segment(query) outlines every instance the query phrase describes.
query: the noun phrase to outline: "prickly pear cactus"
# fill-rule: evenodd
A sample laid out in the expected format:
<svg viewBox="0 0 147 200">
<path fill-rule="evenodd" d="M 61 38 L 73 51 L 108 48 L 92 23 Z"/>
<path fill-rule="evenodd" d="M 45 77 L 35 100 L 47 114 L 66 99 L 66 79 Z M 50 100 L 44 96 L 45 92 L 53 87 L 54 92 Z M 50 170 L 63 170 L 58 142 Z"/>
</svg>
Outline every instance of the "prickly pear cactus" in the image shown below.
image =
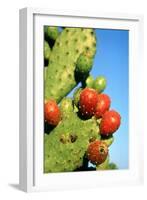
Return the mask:
<svg viewBox="0 0 147 200">
<path fill-rule="evenodd" d="M 59 33 L 58 27 L 45 27 L 44 31 L 45 33 L 45 41 L 44 56 L 45 60 L 48 60 L 48 65 L 44 69 L 45 101 L 52 99 L 57 102 L 61 113 L 61 120 L 57 126 L 53 127 L 48 124 L 45 125 L 44 144 L 44 173 L 55 172 L 66 172 L 75 171 L 100 170 L 117 169 L 117 167 L 114 163 L 110 163 L 110 156 L 108 155 L 105 161 L 101 164 L 89 167 L 90 160 L 88 160 L 87 151 L 89 143 L 93 142 L 95 140 L 103 140 L 109 148 L 114 141 L 114 137 L 112 135 L 106 136 L 101 135 L 100 128 L 101 118 L 96 120 L 96 116 L 93 115 L 90 119 L 84 118 L 81 115 L 79 105 L 81 91 L 86 87 L 95 89 L 99 93 L 103 92 L 106 86 L 106 80 L 102 75 L 95 78 L 89 74 L 92 67 L 94 57 L 96 50 L 96 39 L 94 30 L 85 28 L 65 28 Z M 72 91 L 72 89 L 76 87 L 79 82 L 82 82 L 81 86 L 74 91 L 73 98 L 66 98 L 67 94 Z"/>
<path fill-rule="evenodd" d="M 91 63 L 96 51 L 96 38 L 93 29 L 81 28 L 65 28 L 60 34 L 57 38 L 51 53 L 50 56 L 50 61 L 47 70 L 46 74 L 45 91 L 45 98 L 46 100 L 50 99 L 54 99 L 55 100 L 59 103 L 63 97 L 65 97 L 81 80 L 84 76 L 80 77 L 80 67 L 82 68 L 81 72 L 83 72 L 84 68 L 85 67 L 81 65 L 87 61 L 87 63 L 90 63 L 90 69 L 91 67 Z M 85 62 L 81 62 L 80 61 L 80 66 L 78 69 L 78 74 L 76 74 L 76 67 L 78 58 L 82 55 L 86 56 Z M 88 68 L 87 64 L 86 69 Z"/>
<path fill-rule="evenodd" d="M 63 119 L 56 128 L 54 128 L 48 136 L 46 133 L 45 140 L 45 158 L 44 169 L 45 173 L 52 172 L 59 172 L 72 171 L 81 166 L 82 166 L 83 162 L 83 158 L 86 152 L 89 142 L 96 139 L 100 139 L 99 130 L 96 120 L 93 118 L 86 120 L 85 121 L 80 119 L 77 114 L 73 112 L 73 108 L 70 99 L 64 99 L 62 103 L 61 101 L 62 106 Z"/>
</svg>

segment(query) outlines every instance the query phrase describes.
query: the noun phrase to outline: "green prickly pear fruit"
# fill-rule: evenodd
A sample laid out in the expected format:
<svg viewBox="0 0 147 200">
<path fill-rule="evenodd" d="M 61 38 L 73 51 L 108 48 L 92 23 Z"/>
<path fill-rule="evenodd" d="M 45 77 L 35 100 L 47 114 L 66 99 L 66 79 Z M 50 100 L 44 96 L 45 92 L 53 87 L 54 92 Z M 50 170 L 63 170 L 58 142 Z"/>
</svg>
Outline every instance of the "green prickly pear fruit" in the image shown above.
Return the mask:
<svg viewBox="0 0 147 200">
<path fill-rule="evenodd" d="M 117 165 L 114 163 L 110 163 L 108 167 L 108 169 L 113 170 L 118 169 Z"/>
<path fill-rule="evenodd" d="M 48 39 L 55 40 L 56 40 L 59 34 L 59 32 L 58 27 L 45 26 L 44 30 L 45 34 L 45 39 L 46 37 L 48 41 Z"/>
<path fill-rule="evenodd" d="M 93 57 L 89 57 L 85 54 L 81 54 L 77 60 L 76 68 L 76 72 L 78 73 L 85 74 L 89 73 L 90 69 L 91 70 L 93 63 Z"/>
<path fill-rule="evenodd" d="M 99 94 L 100 93 L 103 92 L 106 87 L 107 83 L 105 77 L 103 76 L 99 76 L 94 80 L 93 87 L 93 88 L 97 90 Z"/>
<path fill-rule="evenodd" d="M 44 41 L 44 58 L 45 60 L 49 60 L 50 55 L 51 51 L 50 47 L 47 41 Z"/>
<path fill-rule="evenodd" d="M 94 79 L 92 75 L 88 76 L 85 82 L 86 83 L 86 87 L 93 88 Z"/>
</svg>

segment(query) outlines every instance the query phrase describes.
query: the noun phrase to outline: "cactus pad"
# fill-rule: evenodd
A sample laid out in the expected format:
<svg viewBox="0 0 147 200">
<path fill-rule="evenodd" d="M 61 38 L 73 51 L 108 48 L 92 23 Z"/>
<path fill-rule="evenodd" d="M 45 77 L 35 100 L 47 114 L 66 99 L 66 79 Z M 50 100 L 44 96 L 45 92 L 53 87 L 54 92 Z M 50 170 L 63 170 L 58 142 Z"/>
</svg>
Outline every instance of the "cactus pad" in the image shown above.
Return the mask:
<svg viewBox="0 0 147 200">
<path fill-rule="evenodd" d="M 70 112 L 69 117 L 63 119 L 55 129 L 53 129 L 49 135 L 45 135 L 45 152 L 44 171 L 45 173 L 52 172 L 59 172 L 72 171 L 81 166 L 82 166 L 83 162 L 83 158 L 86 152 L 89 142 L 96 139 L 100 139 L 99 130 L 96 120 L 93 118 L 84 121 L 79 118 L 76 113 L 72 112 Z M 63 114 L 66 115 L 66 112 Z"/>
<path fill-rule="evenodd" d="M 47 69 L 45 87 L 45 100 L 52 99 L 56 100 L 58 104 L 64 96 L 65 97 L 81 80 L 75 73 L 76 66 L 77 62 L 77 59 L 81 56 L 79 55 L 83 54 L 92 60 L 94 56 L 96 51 L 96 38 L 93 29 L 79 28 L 65 28 L 60 34 L 56 40 L 50 56 L 50 61 Z"/>
</svg>

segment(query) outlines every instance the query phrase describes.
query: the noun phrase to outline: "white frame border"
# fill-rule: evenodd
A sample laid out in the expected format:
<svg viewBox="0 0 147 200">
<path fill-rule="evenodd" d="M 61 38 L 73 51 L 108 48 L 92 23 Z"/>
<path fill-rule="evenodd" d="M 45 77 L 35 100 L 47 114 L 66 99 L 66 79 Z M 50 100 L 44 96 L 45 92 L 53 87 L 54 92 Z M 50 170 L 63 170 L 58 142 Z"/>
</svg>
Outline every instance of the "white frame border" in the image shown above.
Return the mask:
<svg viewBox="0 0 147 200">
<path fill-rule="evenodd" d="M 35 191 L 39 191 L 55 189 L 65 189 L 65 184 L 63 188 L 61 185 L 56 185 L 45 187 L 34 185 L 34 181 L 35 179 L 34 175 L 35 173 L 33 167 L 35 162 L 33 153 L 34 145 L 33 141 L 34 137 L 33 135 L 34 131 L 34 125 L 33 121 L 34 111 L 34 93 L 35 91 L 34 86 L 36 76 L 33 69 L 34 61 L 33 57 L 34 57 L 33 35 L 34 21 L 33 19 L 34 15 L 43 15 L 62 16 L 79 17 L 101 19 L 105 19 L 130 21 L 138 22 L 138 42 L 139 40 L 138 53 L 137 66 L 140 66 L 141 71 L 136 69 L 134 78 L 137 78 L 137 74 L 141 75 L 140 82 L 146 80 L 144 79 L 143 68 L 143 17 L 139 15 L 118 14 L 106 13 L 95 13 L 76 11 L 54 11 L 46 9 L 41 9 L 25 8 L 20 10 L 20 144 L 20 189 L 28 192 Z M 137 178 L 134 174 L 134 179 L 129 180 L 126 178 L 120 182 L 111 180 L 105 184 L 105 180 L 101 185 L 103 186 L 112 184 L 115 185 L 123 183 L 127 184 L 137 184 L 143 182 L 143 150 L 136 153 L 141 153 L 141 156 L 137 155 L 139 159 L 138 160 L 139 174 L 137 174 Z M 143 99 L 143 92 L 139 91 L 139 98 L 136 99 L 137 103 L 141 102 L 141 96 Z M 143 140 L 139 139 L 137 144 L 139 147 L 143 147 Z M 55 177 L 55 176 L 62 177 L 62 173 L 57 174 L 50 174 Z M 84 184 L 80 187 L 89 188 L 90 184 Z M 143 128 L 139 127 L 137 130 L 141 131 L 141 136 L 143 136 Z M 82 179 L 82 174 L 79 172 L 74 175 L 78 178 L 79 174 Z M 98 184 L 94 184 L 90 187 L 95 187 L 99 186 Z M 94 176 L 87 173 L 90 179 Z M 69 189 L 73 188 L 73 185 L 71 185 L 67 188 Z M 142 117 L 140 117 L 139 121 L 142 122 Z M 143 105 L 141 108 L 141 112 L 143 112 Z M 101 178 L 102 179 L 103 172 L 102 171 Z M 113 173 L 110 170 L 109 173 Z"/>
</svg>

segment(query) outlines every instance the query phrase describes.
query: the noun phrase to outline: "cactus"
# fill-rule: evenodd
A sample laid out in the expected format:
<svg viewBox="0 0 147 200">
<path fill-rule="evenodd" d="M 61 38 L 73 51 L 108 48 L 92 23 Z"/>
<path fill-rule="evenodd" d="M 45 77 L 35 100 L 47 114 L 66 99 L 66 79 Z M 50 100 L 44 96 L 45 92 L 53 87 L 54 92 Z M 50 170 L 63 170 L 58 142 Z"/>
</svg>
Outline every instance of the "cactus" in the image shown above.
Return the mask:
<svg viewBox="0 0 147 200">
<path fill-rule="evenodd" d="M 50 55 L 51 51 L 51 49 L 47 41 L 44 41 L 44 58 L 45 60 L 49 60 Z"/>
<path fill-rule="evenodd" d="M 93 58 L 92 57 L 88 57 L 86 53 L 85 54 L 81 54 L 77 60 L 76 71 L 78 73 L 85 74 L 89 73 L 90 69 L 91 70 L 93 63 Z"/>
<path fill-rule="evenodd" d="M 85 83 L 86 87 L 93 88 L 94 79 L 92 75 L 90 75 L 90 77 L 89 75 L 85 81 Z"/>
<path fill-rule="evenodd" d="M 62 119 L 70 118 L 70 115 L 73 111 L 73 102 L 71 98 L 70 98 L 64 97 L 66 98 L 63 98 L 60 104 L 60 108 L 62 117 Z"/>
<path fill-rule="evenodd" d="M 114 170 L 118 169 L 117 165 L 114 163 L 109 163 L 108 168 L 108 169 L 113 170 Z"/>
<path fill-rule="evenodd" d="M 47 67 L 44 67 L 44 80 L 46 80 L 46 75 Z"/>
<path fill-rule="evenodd" d="M 56 101 L 60 107 L 61 117 L 61 121 L 55 127 L 45 121 L 44 132 L 45 130 L 44 139 L 44 173 L 55 172 L 64 172 L 77 171 L 118 169 L 114 163 L 109 163 L 109 154 L 106 160 L 101 164 L 90 167 L 89 166 L 90 161 L 88 160 L 87 151 L 88 145 L 95 140 L 102 140 L 108 147 L 113 143 L 114 139 L 113 135 L 107 136 L 103 136 L 100 132 L 100 126 L 102 118 L 96 119 L 96 115 L 92 114 L 89 119 L 83 117 L 80 112 L 79 103 L 81 91 L 86 87 L 95 89 L 96 93 L 102 93 L 106 86 L 106 79 L 100 75 L 94 79 L 89 73 L 92 67 L 94 57 L 96 50 L 96 37 L 93 29 L 79 28 L 64 28 L 60 34 L 57 27 L 49 27 L 45 26 L 44 33 L 45 31 L 45 38 L 44 59 L 49 61 L 48 66 L 44 68 L 45 102 L 51 99 Z M 74 91 L 73 98 L 74 99 L 66 97 L 68 93 L 72 91 L 72 89 L 76 87 L 79 82 L 82 82 L 81 86 Z"/>
<path fill-rule="evenodd" d="M 57 38 L 59 34 L 59 32 L 58 27 L 45 26 L 44 29 L 45 37 L 47 41 L 52 40 L 54 40 L 54 42 Z"/>
<path fill-rule="evenodd" d="M 101 137 L 101 140 L 105 142 L 106 143 L 108 147 L 114 142 L 114 137 L 112 136 L 108 136 L 110 137 Z"/>
<path fill-rule="evenodd" d="M 106 84 L 106 80 L 104 76 L 99 76 L 94 80 L 93 87 L 93 88 L 97 90 L 99 94 L 100 93 L 103 92 L 106 87 L 107 83 Z"/>
<path fill-rule="evenodd" d="M 96 170 L 104 170 L 108 169 L 109 163 L 109 155 L 108 155 L 106 160 L 101 164 L 96 166 Z"/>
<path fill-rule="evenodd" d="M 116 165 L 117 164 L 111 163 L 110 164 L 109 158 L 109 154 L 107 158 L 105 161 L 105 162 L 100 165 L 98 165 L 96 166 L 96 170 L 113 170 L 118 169 Z"/>
<path fill-rule="evenodd" d="M 74 92 L 73 96 L 74 100 L 74 104 L 78 107 L 78 105 L 80 98 L 80 94 L 82 90 L 82 88 L 77 88 Z"/>
<path fill-rule="evenodd" d="M 44 142 L 45 146 L 45 152 L 44 171 L 45 173 L 52 172 L 59 172 L 72 171 L 82 166 L 83 162 L 83 158 L 86 152 L 89 142 L 96 139 L 100 139 L 99 130 L 96 120 L 93 118 L 86 120 L 85 121 L 80 119 L 77 114 L 73 112 L 73 107 L 70 100 L 68 99 L 64 99 L 62 103 L 62 107 L 63 119 L 56 128 L 53 129 L 50 134 L 46 135 L 45 136 Z"/>
<path fill-rule="evenodd" d="M 76 28 L 65 28 L 60 34 L 57 38 L 51 53 L 50 57 L 50 61 L 47 69 L 45 87 L 45 100 L 52 99 L 56 100 L 58 104 L 64 96 L 65 97 L 82 79 L 83 79 L 84 75 L 80 76 L 80 74 L 76 73 L 76 69 L 77 61 L 81 55 L 85 54 L 84 55 L 87 59 L 88 60 L 92 60 L 95 54 L 96 50 L 96 39 L 94 31 L 92 29 Z M 84 66 L 82 66 L 82 73 Z M 88 62 L 89 62 L 91 66 L 91 62 L 87 61 Z"/>
</svg>

